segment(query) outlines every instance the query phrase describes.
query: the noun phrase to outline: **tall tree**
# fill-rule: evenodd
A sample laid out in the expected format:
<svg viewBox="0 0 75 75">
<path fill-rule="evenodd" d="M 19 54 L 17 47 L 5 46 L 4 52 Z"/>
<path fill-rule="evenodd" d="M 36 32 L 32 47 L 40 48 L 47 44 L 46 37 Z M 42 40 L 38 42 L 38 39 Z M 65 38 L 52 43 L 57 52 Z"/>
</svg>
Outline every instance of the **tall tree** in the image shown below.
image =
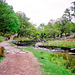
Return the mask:
<svg viewBox="0 0 75 75">
<path fill-rule="evenodd" d="M 70 9 L 67 8 L 64 12 L 63 18 L 64 17 L 68 19 L 68 21 L 71 21 L 72 18 L 71 17 Z"/>
<path fill-rule="evenodd" d="M 74 11 L 74 13 L 71 15 L 74 16 L 75 19 L 75 0 L 73 3 L 72 1 L 73 6 L 71 6 L 71 10 Z"/>
<path fill-rule="evenodd" d="M 60 30 L 61 34 L 61 38 L 62 36 L 63 33 L 67 33 L 67 29 L 69 34 L 70 30 L 69 26 L 70 27 L 71 26 L 67 18 L 63 17 L 62 16 L 61 20 L 57 21 L 58 23 L 57 24 L 57 28 L 60 28 L 57 30 Z"/>
<path fill-rule="evenodd" d="M 11 5 L 10 7 L 7 3 L 6 4 L 4 0 L 0 0 L 0 32 L 4 33 L 3 34 L 3 35 L 7 32 L 17 32 L 18 28 L 19 28 L 18 23 L 19 25 L 19 22 L 16 16 L 16 15 L 11 7 Z"/>
<path fill-rule="evenodd" d="M 48 25 L 45 26 L 45 29 L 46 37 L 51 37 L 55 38 L 56 36 L 56 34 L 57 36 L 59 32 L 56 26 L 58 24 L 55 23 L 54 25 L 49 22 Z"/>
<path fill-rule="evenodd" d="M 40 30 L 44 31 L 44 26 L 45 26 L 43 22 L 42 24 L 39 24 L 41 25 L 37 28 Z"/>
<path fill-rule="evenodd" d="M 41 26 L 38 27 L 38 31 L 39 29 L 41 33 L 40 37 L 43 39 L 45 35 L 44 30 L 45 24 L 43 23 L 39 25 Z"/>
<path fill-rule="evenodd" d="M 28 22 L 29 20 L 30 19 L 26 17 L 25 13 L 24 13 L 20 11 L 19 10 L 16 14 L 18 18 L 20 23 L 19 24 L 20 27 L 18 31 L 18 36 L 24 36 L 24 34 L 27 35 L 27 31 L 28 29 L 26 28 L 29 28 L 31 24 L 32 23 Z"/>
</svg>

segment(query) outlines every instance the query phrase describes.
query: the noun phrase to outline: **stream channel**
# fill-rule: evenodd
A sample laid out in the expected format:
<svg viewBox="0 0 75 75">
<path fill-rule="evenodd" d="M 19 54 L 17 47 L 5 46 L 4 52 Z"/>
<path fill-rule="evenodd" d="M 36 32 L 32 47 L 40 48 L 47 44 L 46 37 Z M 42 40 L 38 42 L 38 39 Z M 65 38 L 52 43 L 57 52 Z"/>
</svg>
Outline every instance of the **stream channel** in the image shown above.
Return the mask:
<svg viewBox="0 0 75 75">
<path fill-rule="evenodd" d="M 15 44 L 15 47 L 20 48 L 31 48 L 35 49 L 42 50 L 53 53 L 58 52 L 63 52 L 68 51 L 69 54 L 75 55 L 75 48 L 71 49 L 72 48 L 61 47 L 49 46 L 45 46 L 41 43 L 43 42 L 35 41 L 13 41 L 15 42 L 11 42 Z"/>
</svg>

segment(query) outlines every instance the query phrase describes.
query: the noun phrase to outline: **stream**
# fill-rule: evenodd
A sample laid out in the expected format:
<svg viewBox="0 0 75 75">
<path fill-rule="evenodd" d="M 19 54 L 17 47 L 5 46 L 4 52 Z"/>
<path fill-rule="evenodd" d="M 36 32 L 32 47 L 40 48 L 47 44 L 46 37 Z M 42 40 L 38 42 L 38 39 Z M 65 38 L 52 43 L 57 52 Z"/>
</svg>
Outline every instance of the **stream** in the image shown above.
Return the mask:
<svg viewBox="0 0 75 75">
<path fill-rule="evenodd" d="M 58 52 L 66 52 L 66 51 L 70 54 L 75 55 L 75 49 L 73 50 L 68 49 L 70 48 L 62 48 L 50 46 L 43 46 L 42 42 L 29 41 L 19 41 L 15 43 L 14 41 L 15 47 L 20 48 L 31 48 L 35 49 L 42 50 L 53 53 Z"/>
<path fill-rule="evenodd" d="M 60 48 L 51 49 L 38 47 L 32 46 L 17 46 L 17 45 L 14 47 L 21 48 L 31 48 L 41 50 L 53 53 L 58 52 L 65 52 L 68 51 L 68 53 L 69 54 L 75 55 L 75 53 L 71 52 L 69 52 L 68 50 L 64 50 Z"/>
</svg>

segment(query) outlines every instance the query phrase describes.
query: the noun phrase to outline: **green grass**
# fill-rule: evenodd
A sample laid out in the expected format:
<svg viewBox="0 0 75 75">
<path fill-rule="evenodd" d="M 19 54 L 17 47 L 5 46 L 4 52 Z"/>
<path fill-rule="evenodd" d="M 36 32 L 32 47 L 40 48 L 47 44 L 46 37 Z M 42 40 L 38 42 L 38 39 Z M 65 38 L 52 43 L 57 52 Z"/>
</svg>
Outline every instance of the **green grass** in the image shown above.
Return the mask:
<svg viewBox="0 0 75 75">
<path fill-rule="evenodd" d="M 42 43 L 46 46 L 51 46 L 64 47 L 71 48 L 75 48 L 75 42 L 65 41 L 51 41 L 47 43 Z"/>
<path fill-rule="evenodd" d="M 0 58 L 0 64 L 2 59 L 3 61 L 4 57 L 3 57 Z"/>
<path fill-rule="evenodd" d="M 15 44 L 14 44 L 9 41 L 8 44 L 9 42 L 10 46 L 15 46 Z"/>
<path fill-rule="evenodd" d="M 5 41 L 4 37 L 0 36 L 0 42 Z"/>
<path fill-rule="evenodd" d="M 14 40 L 25 41 L 27 41 L 32 40 L 28 38 L 28 39 L 24 37 L 17 37 L 19 38 L 15 37 Z"/>
<path fill-rule="evenodd" d="M 58 58 L 58 54 L 55 54 L 44 51 L 40 50 L 38 50 L 30 48 L 23 48 L 23 49 L 33 52 L 34 55 L 36 55 L 34 56 L 38 58 L 38 62 L 42 63 L 42 65 L 40 65 L 44 70 L 45 73 L 47 73 L 42 75 L 74 75 L 75 73 L 71 73 L 71 72 L 67 70 L 64 64 L 66 60 L 64 59 L 63 58 L 60 54 Z"/>
</svg>

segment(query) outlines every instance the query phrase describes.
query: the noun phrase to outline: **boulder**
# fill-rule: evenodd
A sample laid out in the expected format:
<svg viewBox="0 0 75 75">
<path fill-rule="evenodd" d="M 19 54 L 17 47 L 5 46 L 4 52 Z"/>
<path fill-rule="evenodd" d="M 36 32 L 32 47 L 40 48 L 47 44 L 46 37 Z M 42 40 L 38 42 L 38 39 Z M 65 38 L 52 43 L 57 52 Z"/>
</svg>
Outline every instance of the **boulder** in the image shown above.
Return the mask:
<svg viewBox="0 0 75 75">
<path fill-rule="evenodd" d="M 35 47 L 42 46 L 43 46 L 43 43 L 41 42 L 37 42 L 35 45 Z"/>
</svg>

